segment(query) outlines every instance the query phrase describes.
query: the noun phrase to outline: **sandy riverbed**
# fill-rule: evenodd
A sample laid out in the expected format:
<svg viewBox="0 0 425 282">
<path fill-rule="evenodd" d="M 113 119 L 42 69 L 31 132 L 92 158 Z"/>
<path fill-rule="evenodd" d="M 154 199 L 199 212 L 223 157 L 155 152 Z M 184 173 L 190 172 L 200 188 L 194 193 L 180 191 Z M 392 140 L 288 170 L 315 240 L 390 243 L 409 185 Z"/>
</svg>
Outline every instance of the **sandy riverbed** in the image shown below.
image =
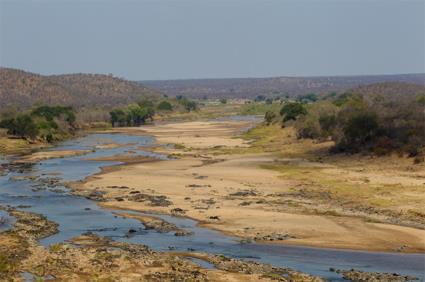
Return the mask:
<svg viewBox="0 0 425 282">
<path fill-rule="evenodd" d="M 199 220 L 202 225 L 243 238 L 309 246 L 388 251 L 396 250 L 412 252 L 425 251 L 425 231 L 417 228 L 368 221 L 358 216 L 333 216 L 313 213 L 315 200 L 305 198 L 304 204 L 312 208 L 300 210 L 288 208 L 291 202 L 276 203 L 283 198 L 275 195 L 290 193 L 293 187 L 300 184 L 290 178 L 281 177 L 280 173 L 274 170 L 260 168 L 259 166 L 276 163 L 276 157 L 273 153 L 239 154 L 228 154 L 224 155 L 210 154 L 208 150 L 220 147 L 248 147 L 250 142 L 234 136 L 242 129 L 251 126 L 249 122 L 231 122 L 193 122 L 175 123 L 139 128 L 123 129 L 126 133 L 130 132 L 147 134 L 155 136 L 159 144 L 179 144 L 176 148 L 160 148 L 161 152 L 178 155 L 178 159 L 133 164 L 117 168 L 89 178 L 87 182 L 76 188 L 83 191 L 95 189 L 105 191 L 106 202 L 102 203 L 105 207 L 170 213 L 177 208 L 183 210 L 182 215 Z M 126 194 L 137 191 L 144 194 L 165 196 L 172 203 L 165 205 L 153 205 L 148 201 L 134 201 Z M 130 188 L 127 193 L 110 187 L 124 185 Z M 116 200 L 117 196 L 125 199 Z"/>
</svg>

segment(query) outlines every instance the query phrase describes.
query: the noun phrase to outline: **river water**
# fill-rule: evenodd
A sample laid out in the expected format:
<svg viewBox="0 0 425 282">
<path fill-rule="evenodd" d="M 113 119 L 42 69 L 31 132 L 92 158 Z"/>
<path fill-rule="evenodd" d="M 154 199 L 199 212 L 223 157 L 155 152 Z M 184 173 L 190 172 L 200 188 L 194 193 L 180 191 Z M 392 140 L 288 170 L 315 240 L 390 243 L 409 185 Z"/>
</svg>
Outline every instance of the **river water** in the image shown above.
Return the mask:
<svg viewBox="0 0 425 282">
<path fill-rule="evenodd" d="M 334 281 L 342 280 L 338 274 L 329 271 L 330 267 L 341 269 L 355 268 L 367 271 L 394 272 L 419 277 L 424 281 L 425 254 L 412 254 L 365 252 L 278 245 L 274 244 L 240 243 L 238 239 L 212 230 L 198 227 L 196 221 L 189 219 L 164 215 L 158 215 L 163 219 L 185 229 L 192 231 L 194 235 L 177 237 L 172 233 L 159 233 L 153 230 L 146 230 L 138 220 L 128 219 L 115 215 L 113 210 L 106 210 L 97 206 L 95 202 L 82 197 L 72 195 L 62 182 L 81 180 L 100 171 L 101 167 L 120 164 L 118 162 L 100 161 L 92 161 L 87 159 L 122 154 L 142 155 L 165 159 L 165 156 L 141 150 L 145 146 L 153 145 L 154 139 L 149 136 L 136 136 L 121 134 L 92 134 L 64 142 L 49 150 L 92 150 L 86 155 L 45 160 L 30 166 L 9 166 L 8 170 L 0 177 L 0 206 L 8 205 L 45 215 L 49 219 L 59 224 L 59 232 L 40 241 L 45 246 L 53 243 L 62 242 L 88 231 L 104 236 L 109 236 L 115 240 L 147 245 L 156 251 L 192 251 L 221 254 L 237 258 L 254 260 L 283 267 L 289 267 Z M 124 145 L 116 148 L 106 148 L 97 146 L 115 143 Z M 0 226 L 0 232 L 13 224 L 13 219 L 8 219 L 8 225 Z M 138 232 L 129 234 L 128 229 L 134 229 Z M 5 213 L 0 213 L 0 217 L 7 217 Z"/>
</svg>

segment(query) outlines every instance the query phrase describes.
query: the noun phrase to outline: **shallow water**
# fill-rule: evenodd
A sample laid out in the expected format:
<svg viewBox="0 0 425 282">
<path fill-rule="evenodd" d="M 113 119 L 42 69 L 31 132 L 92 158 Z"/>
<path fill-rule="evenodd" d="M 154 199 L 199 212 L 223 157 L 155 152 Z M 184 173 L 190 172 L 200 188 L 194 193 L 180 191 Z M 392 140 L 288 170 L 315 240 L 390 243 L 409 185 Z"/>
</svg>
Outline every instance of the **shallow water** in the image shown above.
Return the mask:
<svg viewBox="0 0 425 282">
<path fill-rule="evenodd" d="M 171 233 L 159 233 L 153 230 L 146 230 L 138 220 L 116 216 L 113 211 L 100 208 L 91 200 L 71 195 L 61 182 L 79 180 L 98 172 L 102 166 L 120 164 L 116 162 L 90 161 L 86 159 L 121 154 L 143 155 L 164 158 L 162 155 L 146 152 L 137 148 L 153 144 L 154 138 L 119 134 L 92 134 L 87 136 L 68 141 L 48 150 L 76 150 L 87 149 L 93 151 L 85 155 L 46 160 L 30 167 L 14 169 L 0 177 L 0 205 L 9 205 L 13 206 L 28 205 L 27 210 L 43 214 L 60 225 L 58 233 L 40 241 L 44 245 L 65 241 L 82 233 L 89 231 L 121 241 L 144 244 L 158 251 L 194 251 L 222 254 L 237 258 L 250 259 L 268 263 L 278 266 L 289 267 L 333 280 L 340 280 L 338 275 L 327 270 L 331 267 L 344 269 L 355 268 L 369 271 L 396 272 L 417 276 L 424 279 L 424 268 L 425 258 L 424 254 L 410 254 L 362 252 L 265 244 L 240 244 L 238 239 L 212 230 L 197 227 L 197 222 L 189 219 L 164 215 L 157 215 L 163 219 L 185 229 L 191 230 L 194 235 L 178 237 Z M 110 149 L 96 149 L 96 145 L 119 143 L 125 146 Z M 13 180 L 15 177 L 32 176 L 38 179 Z M 129 234 L 128 229 L 134 229 L 138 232 Z"/>
<path fill-rule="evenodd" d="M 13 226 L 16 221 L 14 217 L 10 216 L 6 211 L 0 210 L 0 232 L 3 231 L 9 230 Z"/>
</svg>

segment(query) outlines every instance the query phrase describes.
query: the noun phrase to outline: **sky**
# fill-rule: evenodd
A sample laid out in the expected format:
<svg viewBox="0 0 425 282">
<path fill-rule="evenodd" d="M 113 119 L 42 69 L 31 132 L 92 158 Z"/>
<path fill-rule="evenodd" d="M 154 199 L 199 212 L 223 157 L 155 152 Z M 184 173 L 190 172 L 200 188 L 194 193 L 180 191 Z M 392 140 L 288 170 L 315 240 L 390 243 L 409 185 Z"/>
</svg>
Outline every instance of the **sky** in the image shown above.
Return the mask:
<svg viewBox="0 0 425 282">
<path fill-rule="evenodd" d="M 15 0 L 0 0 L 0 65 L 43 74 L 82 73 L 109 73 L 132 80 L 200 78 L 348 75 L 413 73 L 425 73 L 425 0 L 256 0 L 152 0 L 148 1 L 54 0 L 33 1 Z"/>
</svg>

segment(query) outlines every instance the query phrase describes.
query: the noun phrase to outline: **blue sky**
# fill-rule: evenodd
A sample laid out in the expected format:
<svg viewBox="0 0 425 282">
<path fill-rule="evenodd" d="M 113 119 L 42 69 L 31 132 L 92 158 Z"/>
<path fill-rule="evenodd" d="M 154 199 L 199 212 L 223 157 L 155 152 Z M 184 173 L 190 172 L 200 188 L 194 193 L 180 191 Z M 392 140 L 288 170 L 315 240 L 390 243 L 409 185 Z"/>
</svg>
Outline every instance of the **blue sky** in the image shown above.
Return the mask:
<svg viewBox="0 0 425 282">
<path fill-rule="evenodd" d="M 46 0 L 42 1 L 0 0 L 0 65 L 46 74 L 53 74 L 81 72 L 90 73 L 108 73 L 134 80 L 192 78 L 292 76 L 418 73 L 425 71 L 425 1 L 405 0 L 331 0 L 274 1 L 270 0 L 209 0 L 95 1 L 84 1 Z"/>
</svg>

